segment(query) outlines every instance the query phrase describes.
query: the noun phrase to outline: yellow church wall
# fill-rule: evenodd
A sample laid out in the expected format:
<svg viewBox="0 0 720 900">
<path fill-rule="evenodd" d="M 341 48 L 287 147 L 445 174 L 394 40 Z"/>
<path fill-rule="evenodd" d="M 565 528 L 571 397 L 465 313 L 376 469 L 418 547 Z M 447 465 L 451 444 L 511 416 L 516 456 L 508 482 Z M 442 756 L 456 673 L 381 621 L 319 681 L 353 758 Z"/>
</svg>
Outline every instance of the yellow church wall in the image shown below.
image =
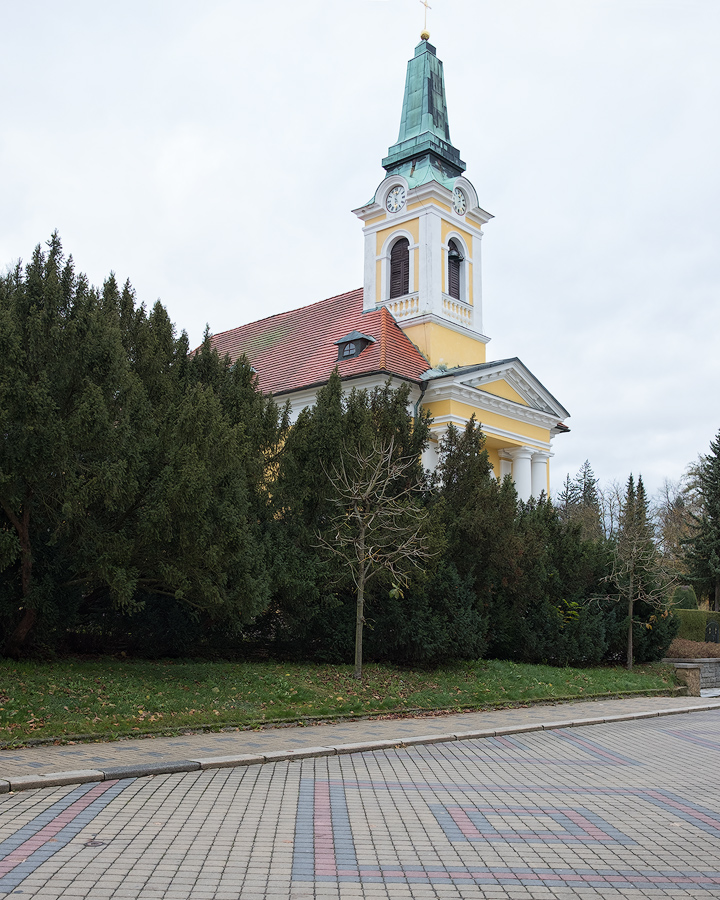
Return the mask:
<svg viewBox="0 0 720 900">
<path fill-rule="evenodd" d="M 364 223 L 365 227 L 369 227 L 387 219 L 387 214 L 382 214 L 369 220 Z"/>
<path fill-rule="evenodd" d="M 453 232 L 459 234 L 465 242 L 466 246 L 470 249 L 472 248 L 472 237 L 469 232 L 458 226 L 453 222 L 443 220 L 441 234 L 443 243 L 447 243 L 448 235 Z"/>
<path fill-rule="evenodd" d="M 468 404 L 462 403 L 451 399 L 429 402 L 423 405 L 435 419 L 451 416 L 459 417 L 468 420 L 474 412 L 481 426 L 511 432 L 518 435 L 518 439 L 508 438 L 488 437 L 488 447 L 507 446 L 520 446 L 529 443 L 539 445 L 538 449 L 544 449 L 550 441 L 550 435 L 549 430 L 507 417 L 500 414 L 478 409 Z"/>
<path fill-rule="evenodd" d="M 495 447 L 486 447 L 490 463 L 497 477 L 499 477 L 500 467 L 500 461 L 498 451 Z"/>
<path fill-rule="evenodd" d="M 434 322 L 427 322 L 422 324 L 404 326 L 403 330 L 406 335 L 420 350 L 428 359 L 432 368 L 444 364 L 450 368 L 460 366 L 484 363 L 486 359 L 486 348 L 483 342 Z"/>
<path fill-rule="evenodd" d="M 521 404 L 527 406 L 529 405 L 523 397 L 506 382 L 502 380 L 500 380 L 484 385 L 478 389 L 486 392 Z"/>
<path fill-rule="evenodd" d="M 377 255 L 381 254 L 384 245 L 387 239 L 394 233 L 400 230 L 404 230 L 410 232 L 415 243 L 419 243 L 419 219 L 412 219 L 412 220 L 404 222 L 400 226 L 394 225 L 377 232 Z"/>
</svg>

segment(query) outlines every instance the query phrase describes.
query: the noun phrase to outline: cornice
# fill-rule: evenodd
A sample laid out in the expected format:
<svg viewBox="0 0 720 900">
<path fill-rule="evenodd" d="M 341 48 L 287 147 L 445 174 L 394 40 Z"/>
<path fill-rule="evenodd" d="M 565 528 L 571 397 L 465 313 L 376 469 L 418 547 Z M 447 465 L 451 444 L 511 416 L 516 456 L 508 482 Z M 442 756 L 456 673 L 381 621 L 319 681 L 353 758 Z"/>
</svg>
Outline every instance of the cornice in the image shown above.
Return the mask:
<svg viewBox="0 0 720 900">
<path fill-rule="evenodd" d="M 517 403 L 457 381 L 448 382 L 443 378 L 442 383 L 430 381 L 425 394 L 425 402 L 429 403 L 435 400 L 455 400 L 491 412 L 498 413 L 506 417 L 544 428 L 551 429 L 556 426 L 558 418 L 556 414 Z"/>
<path fill-rule="evenodd" d="M 514 449 L 514 447 L 525 446 L 531 447 L 534 451 L 545 453 L 549 456 L 553 456 L 551 443 L 529 438 L 519 433 L 487 425 L 480 420 L 479 424 L 483 434 L 487 437 L 493 437 L 505 441 L 511 441 L 512 445 L 506 449 Z M 430 426 L 431 433 L 440 436 L 450 423 L 461 429 L 464 429 L 467 423 L 467 419 L 454 415 L 436 416 Z"/>
<path fill-rule="evenodd" d="M 401 321 L 396 320 L 398 325 L 402 328 L 423 324 L 431 323 L 440 325 L 448 329 L 476 340 L 481 343 L 486 344 L 490 342 L 491 338 L 473 330 L 432 313 L 427 313 L 412 318 L 404 319 Z"/>
<path fill-rule="evenodd" d="M 432 205 L 424 209 L 415 209 L 409 212 L 407 208 L 412 203 L 428 201 L 434 199 L 441 202 L 452 209 L 452 192 L 434 180 L 408 189 L 406 179 L 399 175 L 395 175 L 383 180 L 376 191 L 375 198 L 371 203 L 351 211 L 363 222 L 388 212 L 380 201 L 395 184 L 403 184 L 407 190 L 406 208 L 402 213 L 388 214 L 384 222 L 367 226 L 367 231 L 375 231 L 426 214 L 433 212 L 451 222 L 457 223 L 458 227 L 463 227 L 482 238 L 481 226 L 494 217 L 478 206 L 468 209 L 463 217 L 451 211 L 447 212 Z M 457 180 L 466 191 L 471 188 L 475 198 L 476 193 L 470 182 L 464 177 Z"/>
</svg>

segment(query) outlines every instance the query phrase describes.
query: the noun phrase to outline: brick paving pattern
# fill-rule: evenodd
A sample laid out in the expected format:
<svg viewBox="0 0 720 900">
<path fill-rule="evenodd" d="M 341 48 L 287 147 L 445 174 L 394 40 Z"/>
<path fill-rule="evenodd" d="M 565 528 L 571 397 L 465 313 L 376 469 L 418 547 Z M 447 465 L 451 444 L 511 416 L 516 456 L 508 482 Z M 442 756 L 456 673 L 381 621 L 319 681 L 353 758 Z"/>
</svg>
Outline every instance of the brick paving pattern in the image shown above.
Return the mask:
<svg viewBox="0 0 720 900">
<path fill-rule="evenodd" d="M 126 778 L 0 795 L 0 895 L 39 899 L 114 898 L 118 900 L 301 900 L 392 900 L 403 898 L 688 898 L 720 897 L 720 710 L 455 741 L 141 778 Z M 546 725 L 562 718 L 557 707 L 542 711 Z M 432 734 L 428 719 L 416 725 L 394 724 Z M 373 723 L 359 723 L 369 735 Z"/>
</svg>

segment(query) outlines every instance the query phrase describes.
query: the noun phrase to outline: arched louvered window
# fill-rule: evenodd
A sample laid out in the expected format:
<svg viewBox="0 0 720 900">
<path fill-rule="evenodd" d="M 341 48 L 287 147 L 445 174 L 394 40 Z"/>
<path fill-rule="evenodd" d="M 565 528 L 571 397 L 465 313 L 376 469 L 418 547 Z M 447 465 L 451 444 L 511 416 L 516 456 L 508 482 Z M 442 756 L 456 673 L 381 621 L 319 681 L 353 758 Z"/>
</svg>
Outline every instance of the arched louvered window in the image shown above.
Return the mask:
<svg viewBox="0 0 720 900">
<path fill-rule="evenodd" d="M 406 238 L 402 238 L 393 245 L 390 256 L 390 298 L 400 297 L 409 293 L 409 242 Z"/>
<path fill-rule="evenodd" d="M 448 292 L 451 297 L 459 300 L 461 297 L 460 291 L 461 269 L 463 258 L 460 249 L 454 240 L 450 240 L 448 246 Z"/>
</svg>

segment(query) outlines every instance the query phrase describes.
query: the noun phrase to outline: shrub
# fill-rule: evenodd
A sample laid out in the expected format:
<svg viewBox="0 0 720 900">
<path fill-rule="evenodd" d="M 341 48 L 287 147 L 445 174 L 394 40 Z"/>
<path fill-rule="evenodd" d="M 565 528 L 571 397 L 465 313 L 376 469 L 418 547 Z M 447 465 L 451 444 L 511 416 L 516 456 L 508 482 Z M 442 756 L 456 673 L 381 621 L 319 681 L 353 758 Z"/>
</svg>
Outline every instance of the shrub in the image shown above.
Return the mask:
<svg viewBox="0 0 720 900">
<path fill-rule="evenodd" d="M 705 633 L 707 624 L 710 620 L 716 622 L 720 627 L 720 613 L 711 612 L 704 610 L 674 609 L 674 617 L 678 619 L 680 624 L 679 630 L 677 636 L 682 639 L 701 642 L 705 642 Z"/>
<path fill-rule="evenodd" d="M 688 585 L 679 585 L 674 592 L 672 602 L 675 609 L 694 610 L 698 609 L 698 602 L 696 594 L 692 586 Z"/>
</svg>

